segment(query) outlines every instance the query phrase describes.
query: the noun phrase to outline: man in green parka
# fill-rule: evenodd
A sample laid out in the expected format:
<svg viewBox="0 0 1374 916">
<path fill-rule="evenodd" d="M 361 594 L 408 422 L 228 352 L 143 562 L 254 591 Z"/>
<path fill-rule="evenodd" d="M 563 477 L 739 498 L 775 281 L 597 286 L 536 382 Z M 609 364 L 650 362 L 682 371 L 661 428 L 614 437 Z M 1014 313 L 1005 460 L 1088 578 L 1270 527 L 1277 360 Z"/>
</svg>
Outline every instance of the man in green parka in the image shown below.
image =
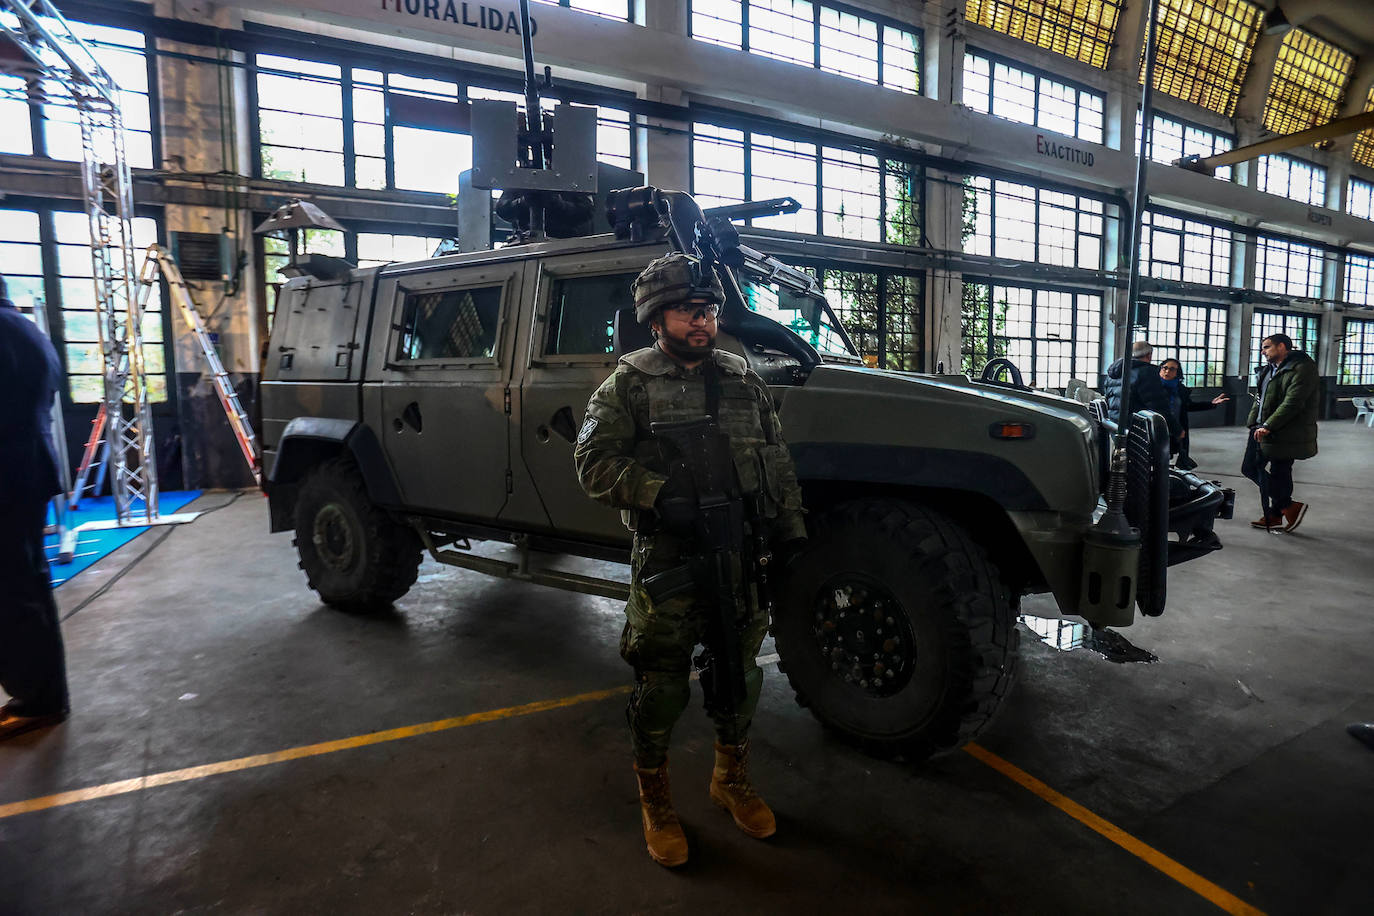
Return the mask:
<svg viewBox="0 0 1374 916">
<path fill-rule="evenodd" d="M 1258 528 L 1292 531 L 1299 526 L 1308 508 L 1305 503 L 1293 500 L 1293 462 L 1317 455 L 1317 423 L 1321 385 L 1317 367 L 1313 359 L 1304 352 L 1293 349 L 1293 342 L 1287 334 L 1278 333 L 1265 337 L 1260 348 L 1267 361 L 1257 375 L 1258 396 L 1248 418 L 1250 433 L 1241 472 L 1260 487 L 1264 515 L 1251 525 Z"/>
<path fill-rule="evenodd" d="M 740 356 L 715 348 L 716 320 L 725 297 L 718 276 L 694 257 L 672 253 L 652 262 L 633 284 L 637 320 L 652 327 L 656 345 L 626 355 L 592 397 L 573 452 L 580 483 L 590 498 L 622 510 L 626 524 L 634 531 L 630 591 L 620 651 L 635 672 L 635 686 L 627 711 L 647 849 L 656 862 L 671 867 L 687 861 L 687 844 L 670 799 L 666 756 L 673 726 L 688 704 L 692 653 L 703 637 L 709 612 L 693 591 L 654 601 L 644 587 L 649 578 L 681 566 L 691 549 L 696 508 L 685 496 L 693 486 L 682 465 L 665 461 L 650 425 L 712 416 L 728 436 L 734 475 L 742 495 L 759 502 L 771 542 L 783 553 L 793 553 L 806 535 L 800 490 L 768 388 Z M 755 660 L 769 622 L 753 588 L 737 587 L 737 633 L 746 697 L 731 713 L 713 712 L 716 757 L 708 794 L 746 834 L 761 839 L 775 832 L 775 816 L 753 788 L 747 769 L 749 728 L 764 677 Z"/>
</svg>

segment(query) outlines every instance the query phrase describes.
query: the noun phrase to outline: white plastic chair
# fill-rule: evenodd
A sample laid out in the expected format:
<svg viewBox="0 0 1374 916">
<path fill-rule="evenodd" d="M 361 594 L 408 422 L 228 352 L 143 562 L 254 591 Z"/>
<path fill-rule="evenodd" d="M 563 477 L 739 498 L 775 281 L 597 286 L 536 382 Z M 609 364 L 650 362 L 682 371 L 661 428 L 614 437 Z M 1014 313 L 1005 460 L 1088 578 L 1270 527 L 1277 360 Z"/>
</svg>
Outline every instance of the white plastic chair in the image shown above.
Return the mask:
<svg viewBox="0 0 1374 916">
<path fill-rule="evenodd" d="M 1366 420 L 1366 425 L 1374 429 L 1374 405 L 1369 398 L 1352 397 L 1352 403 L 1356 410 L 1355 421 L 1357 424 L 1363 416 Z"/>
</svg>

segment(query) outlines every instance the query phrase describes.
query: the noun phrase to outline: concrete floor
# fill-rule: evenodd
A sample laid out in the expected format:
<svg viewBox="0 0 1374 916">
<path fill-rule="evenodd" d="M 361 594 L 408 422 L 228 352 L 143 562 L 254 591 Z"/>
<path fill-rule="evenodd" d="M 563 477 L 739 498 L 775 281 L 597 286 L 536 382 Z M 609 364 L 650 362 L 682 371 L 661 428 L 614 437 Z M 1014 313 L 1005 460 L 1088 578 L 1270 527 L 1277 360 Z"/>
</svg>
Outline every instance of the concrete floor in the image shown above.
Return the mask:
<svg viewBox="0 0 1374 916">
<path fill-rule="evenodd" d="M 1301 532 L 1279 537 L 1249 528 L 1255 490 L 1236 475 L 1245 433 L 1233 428 L 1195 431 L 1200 472 L 1238 488 L 1238 519 L 1220 524 L 1225 551 L 1172 571 L 1169 612 L 1122 632 L 1161 661 L 1118 666 L 1084 649 L 1061 653 L 1025 634 L 1023 677 L 983 746 L 1200 877 L 1182 884 L 965 752 L 916 766 L 874 761 L 828 737 L 792 699 L 784 678 L 770 667 L 756 730 L 756 779 L 779 814 L 779 835 L 763 843 L 745 838 L 705 798 L 712 738 L 696 701 L 677 734 L 672 773 L 693 861 L 669 873 L 644 855 L 622 720 L 623 695 L 24 813 L 0 815 L 0 913 L 657 913 L 662 912 L 1213 913 L 1202 879 L 1266 913 L 1367 913 L 1374 885 L 1374 753 L 1345 734 L 1346 722 L 1374 718 L 1374 536 L 1374 430 L 1334 421 L 1321 425 L 1322 456 L 1298 465 L 1298 496 L 1313 506 Z M 350 616 L 320 606 L 306 588 L 287 535 L 267 535 L 265 501 L 251 493 L 185 527 L 147 533 L 58 591 L 65 621 L 75 714 L 65 726 L 0 744 L 0 804 L 425 722 L 618 687 L 628 680 L 615 648 L 622 617 L 617 602 L 480 577 L 426 562 L 416 587 L 385 617 Z M 214 493 L 192 508 L 228 504 L 233 494 Z"/>
</svg>

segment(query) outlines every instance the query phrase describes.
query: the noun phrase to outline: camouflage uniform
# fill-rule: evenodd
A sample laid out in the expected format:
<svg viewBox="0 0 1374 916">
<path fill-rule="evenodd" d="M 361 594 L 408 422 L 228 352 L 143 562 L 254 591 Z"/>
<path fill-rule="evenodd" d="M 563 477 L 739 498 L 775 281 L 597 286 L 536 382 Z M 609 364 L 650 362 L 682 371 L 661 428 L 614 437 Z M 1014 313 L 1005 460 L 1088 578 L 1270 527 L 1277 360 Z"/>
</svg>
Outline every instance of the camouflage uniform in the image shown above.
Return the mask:
<svg viewBox="0 0 1374 916">
<path fill-rule="evenodd" d="M 688 704 L 691 652 L 702 639 L 704 615 L 693 594 L 682 595 L 654 604 L 641 585 L 646 578 L 683 564 L 683 540 L 655 529 L 654 504 L 668 472 L 649 430 L 651 422 L 699 419 L 706 413 L 706 388 L 701 367 L 687 369 L 654 346 L 627 355 L 591 398 L 574 453 L 580 483 L 591 498 L 623 510 L 624 522 L 634 531 L 631 589 L 620 651 L 636 671 L 636 686 L 628 712 L 637 763 L 657 767 L 666 754 L 673 725 Z M 761 495 L 774 544 L 805 536 L 801 495 L 771 397 L 763 381 L 736 355 L 714 349 L 709 356 L 720 372 L 719 427 L 729 435 L 741 492 Z M 742 658 L 748 694 L 736 716 L 714 716 L 718 738 L 723 745 L 742 744 L 758 701 L 763 674 L 754 661 L 769 624 L 751 589 L 738 595 Z"/>
</svg>

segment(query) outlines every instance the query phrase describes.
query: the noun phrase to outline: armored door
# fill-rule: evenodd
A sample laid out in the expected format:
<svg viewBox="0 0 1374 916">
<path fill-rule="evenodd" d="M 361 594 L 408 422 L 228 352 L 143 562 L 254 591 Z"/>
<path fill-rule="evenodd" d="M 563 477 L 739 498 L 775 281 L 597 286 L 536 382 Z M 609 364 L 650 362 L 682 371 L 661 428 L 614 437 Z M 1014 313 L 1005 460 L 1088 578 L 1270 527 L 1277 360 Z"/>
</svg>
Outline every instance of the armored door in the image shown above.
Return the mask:
<svg viewBox="0 0 1374 916">
<path fill-rule="evenodd" d="M 388 274 L 377 295 L 390 298 L 389 326 L 373 327 L 373 335 L 387 335 L 378 391 L 364 393 L 377 406 L 369 411 L 399 482 L 402 500 L 406 505 L 457 518 L 490 519 L 499 516 L 510 492 L 510 371 L 520 299 L 523 265 L 519 261 Z M 385 315 L 379 297 L 378 316 Z"/>
<path fill-rule="evenodd" d="M 535 315 L 527 368 L 520 388 L 522 421 L 519 432 L 519 448 L 553 526 L 560 533 L 612 543 L 629 539 L 618 513 L 587 498 L 577 482 L 572 450 L 592 392 L 613 372 L 617 360 L 612 350 L 612 328 L 616 310 L 633 307 L 629 284 L 657 251 L 639 247 L 594 255 L 581 254 L 543 259 L 535 281 Z"/>
</svg>

